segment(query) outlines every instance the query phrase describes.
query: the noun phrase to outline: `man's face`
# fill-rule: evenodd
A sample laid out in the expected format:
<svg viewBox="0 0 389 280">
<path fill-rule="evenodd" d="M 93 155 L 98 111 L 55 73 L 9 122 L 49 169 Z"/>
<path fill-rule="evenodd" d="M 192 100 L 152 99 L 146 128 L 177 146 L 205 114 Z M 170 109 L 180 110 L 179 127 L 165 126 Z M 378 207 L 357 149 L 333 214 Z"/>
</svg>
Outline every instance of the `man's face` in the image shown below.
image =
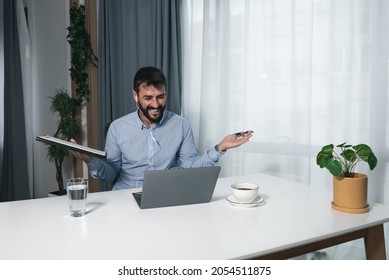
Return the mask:
<svg viewBox="0 0 389 280">
<path fill-rule="evenodd" d="M 133 96 L 136 102 L 138 102 L 140 113 L 139 112 L 140 117 L 143 122 L 147 121 L 150 125 L 158 122 L 162 119 L 165 108 L 166 100 L 166 92 L 164 88 L 158 89 L 153 86 L 149 86 L 145 84 L 143 84 L 139 87 L 139 91 L 138 95 L 134 90 L 133 92 Z"/>
</svg>

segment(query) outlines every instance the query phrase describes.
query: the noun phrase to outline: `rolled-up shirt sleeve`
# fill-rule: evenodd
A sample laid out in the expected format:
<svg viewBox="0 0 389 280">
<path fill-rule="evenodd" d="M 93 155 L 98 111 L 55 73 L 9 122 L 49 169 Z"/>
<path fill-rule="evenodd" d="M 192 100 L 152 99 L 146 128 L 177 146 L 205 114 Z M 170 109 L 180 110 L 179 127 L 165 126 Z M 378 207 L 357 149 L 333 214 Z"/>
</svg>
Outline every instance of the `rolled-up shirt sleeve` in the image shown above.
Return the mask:
<svg viewBox="0 0 389 280">
<path fill-rule="evenodd" d="M 108 164 L 104 161 L 100 159 L 93 157 L 89 163 L 87 163 L 88 170 L 92 177 L 108 181 L 113 182 L 115 181 L 119 173 L 119 171 L 115 170 L 111 164 Z"/>
<path fill-rule="evenodd" d="M 178 158 L 181 166 L 185 168 L 213 166 L 217 164 L 219 160 L 222 155 L 223 154 L 218 152 L 213 148 L 209 149 L 200 155 L 194 141 L 192 130 L 188 123 L 185 122 L 186 125 L 184 129 L 185 132 L 184 137 Z"/>
<path fill-rule="evenodd" d="M 117 144 L 117 140 L 115 138 L 116 133 L 113 126 L 108 132 L 106 140 L 106 146 L 105 150 L 107 151 L 107 159 L 105 160 L 100 159 L 93 157 L 89 163 L 87 163 L 88 169 L 92 177 L 112 182 L 116 180 L 120 172 L 121 168 L 121 153 L 120 149 Z"/>
</svg>

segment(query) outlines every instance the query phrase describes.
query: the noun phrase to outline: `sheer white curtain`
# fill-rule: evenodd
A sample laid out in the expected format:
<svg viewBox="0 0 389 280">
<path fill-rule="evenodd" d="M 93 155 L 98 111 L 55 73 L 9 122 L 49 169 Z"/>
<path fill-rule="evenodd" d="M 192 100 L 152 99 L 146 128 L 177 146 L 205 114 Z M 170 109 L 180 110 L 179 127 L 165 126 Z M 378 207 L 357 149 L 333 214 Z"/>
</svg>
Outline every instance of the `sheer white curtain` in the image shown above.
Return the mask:
<svg viewBox="0 0 389 280">
<path fill-rule="evenodd" d="M 212 146 L 228 133 L 250 129 L 255 131 L 251 142 L 237 149 L 228 151 L 221 160 L 222 176 L 262 172 L 324 188 L 332 188 L 332 178 L 328 172 L 319 168 L 315 162 L 316 155 L 322 146 L 329 143 L 338 144 L 345 142 L 352 144 L 367 143 L 372 147 L 379 160 L 378 167 L 371 172 L 365 164 L 357 170 L 369 174 L 369 200 L 389 204 L 388 163 L 388 95 L 389 1 L 379 0 L 230 0 L 182 0 L 184 70 L 183 93 L 183 115 L 191 122 L 199 149 L 203 151 Z"/>
</svg>

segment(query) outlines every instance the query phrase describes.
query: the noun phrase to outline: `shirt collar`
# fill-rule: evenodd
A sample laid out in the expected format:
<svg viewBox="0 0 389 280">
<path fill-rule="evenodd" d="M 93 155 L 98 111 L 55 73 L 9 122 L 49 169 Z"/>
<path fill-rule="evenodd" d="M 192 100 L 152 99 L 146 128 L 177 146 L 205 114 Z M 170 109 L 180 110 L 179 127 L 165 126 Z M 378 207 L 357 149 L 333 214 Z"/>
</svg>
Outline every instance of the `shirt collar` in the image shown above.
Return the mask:
<svg viewBox="0 0 389 280">
<path fill-rule="evenodd" d="M 137 123 L 140 125 L 141 130 L 145 129 L 149 129 L 142 121 L 139 116 L 138 111 L 139 113 L 139 108 L 136 112 L 135 110 L 136 118 Z M 165 109 L 163 113 L 162 119 L 157 123 L 154 123 L 150 129 L 155 129 L 160 126 L 164 121 L 166 114 L 167 110 Z"/>
</svg>

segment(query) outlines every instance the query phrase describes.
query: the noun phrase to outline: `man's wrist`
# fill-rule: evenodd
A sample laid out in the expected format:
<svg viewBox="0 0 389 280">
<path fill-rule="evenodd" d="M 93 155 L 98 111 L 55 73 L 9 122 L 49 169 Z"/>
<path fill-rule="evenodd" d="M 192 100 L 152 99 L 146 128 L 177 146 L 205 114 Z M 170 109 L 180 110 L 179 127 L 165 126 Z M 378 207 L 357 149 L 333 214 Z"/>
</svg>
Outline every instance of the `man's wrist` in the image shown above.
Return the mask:
<svg viewBox="0 0 389 280">
<path fill-rule="evenodd" d="M 219 154 L 224 154 L 226 151 L 227 150 L 223 150 L 219 149 L 219 145 L 217 143 L 214 148 L 215 148 L 216 152 L 221 153 Z"/>
</svg>

